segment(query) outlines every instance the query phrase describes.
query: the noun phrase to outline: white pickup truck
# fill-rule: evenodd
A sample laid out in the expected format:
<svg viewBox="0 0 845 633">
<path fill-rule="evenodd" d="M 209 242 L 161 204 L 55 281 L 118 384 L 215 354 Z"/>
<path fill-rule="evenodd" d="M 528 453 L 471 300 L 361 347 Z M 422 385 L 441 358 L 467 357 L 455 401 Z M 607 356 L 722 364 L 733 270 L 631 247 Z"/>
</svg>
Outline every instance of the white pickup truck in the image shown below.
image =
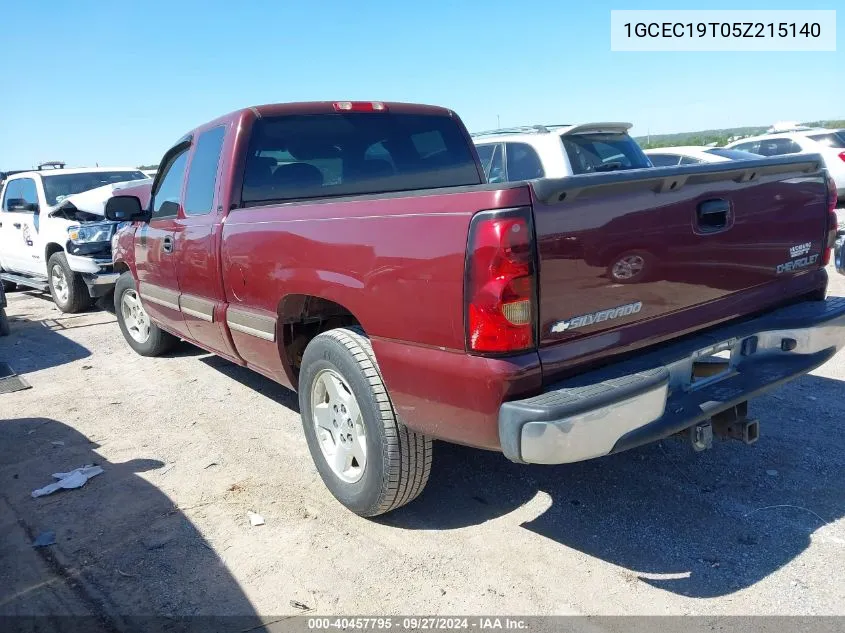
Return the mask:
<svg viewBox="0 0 845 633">
<path fill-rule="evenodd" d="M 0 279 L 7 290 L 21 286 L 50 291 L 56 305 L 64 312 L 78 312 L 88 307 L 94 299 L 105 295 L 112 289 L 117 277 L 112 268 L 111 241 L 117 223 L 104 220 L 103 205 L 114 189 L 137 184 L 148 177 L 139 170 L 123 168 L 47 169 L 42 166 L 37 170 L 12 174 L 3 184 L 0 207 Z"/>
</svg>

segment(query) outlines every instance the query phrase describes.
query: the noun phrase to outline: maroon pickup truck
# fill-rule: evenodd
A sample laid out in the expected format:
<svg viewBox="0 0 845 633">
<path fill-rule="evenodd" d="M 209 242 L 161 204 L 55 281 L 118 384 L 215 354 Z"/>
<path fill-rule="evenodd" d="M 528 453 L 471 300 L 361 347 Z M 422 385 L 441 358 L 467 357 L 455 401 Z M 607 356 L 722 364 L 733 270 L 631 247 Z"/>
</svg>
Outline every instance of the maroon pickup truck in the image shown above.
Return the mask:
<svg viewBox="0 0 845 633">
<path fill-rule="evenodd" d="M 194 129 L 166 152 L 147 201 L 123 194 L 108 201 L 107 217 L 131 223 L 115 236 L 114 263 L 122 274 L 114 292 L 118 323 L 129 345 L 142 355 L 158 355 L 182 338 L 298 391 L 305 438 L 326 487 L 348 508 L 367 517 L 390 511 L 416 498 L 430 475 L 433 438 L 499 451 L 517 463 L 554 464 L 587 460 L 685 432 L 702 449 L 717 435 L 754 441 L 759 425 L 747 416 L 747 400 L 821 365 L 845 344 L 845 299 L 826 298 L 827 265 L 835 235 L 835 190 L 818 157 L 808 156 L 591 174 L 522 183 L 486 184 L 470 137 L 455 113 L 439 107 L 377 102 L 325 102 L 258 106 L 238 111 Z M 647 272 L 617 283 L 607 269 L 610 258 Z"/>
</svg>

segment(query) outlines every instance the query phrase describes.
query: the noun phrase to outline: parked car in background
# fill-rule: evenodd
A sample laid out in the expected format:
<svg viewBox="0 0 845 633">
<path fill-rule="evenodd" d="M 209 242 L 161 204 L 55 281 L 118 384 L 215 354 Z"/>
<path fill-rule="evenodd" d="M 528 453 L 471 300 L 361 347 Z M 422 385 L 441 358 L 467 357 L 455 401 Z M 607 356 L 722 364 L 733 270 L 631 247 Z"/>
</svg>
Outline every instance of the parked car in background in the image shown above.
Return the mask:
<svg viewBox="0 0 845 633">
<path fill-rule="evenodd" d="M 539 125 L 500 129 L 471 134 L 488 182 L 493 183 L 512 182 L 543 178 L 558 178 L 574 175 L 651 167 L 650 163 L 640 147 L 628 134 L 631 123 L 587 123 L 578 125 Z"/>
<path fill-rule="evenodd" d="M 826 168 L 834 180 L 840 200 L 845 200 L 845 129 L 807 128 L 798 128 L 793 130 L 738 140 L 728 144 L 727 148 L 745 151 L 765 156 L 779 156 L 799 154 L 818 154 L 822 156 Z"/>
<path fill-rule="evenodd" d="M 654 167 L 658 167 L 706 163 L 715 163 L 728 162 L 734 160 L 760 159 L 759 155 L 748 152 L 720 147 L 698 146 L 679 146 L 675 147 L 664 147 L 644 150 Z"/>
<path fill-rule="evenodd" d="M 117 234 L 113 263 L 121 275 L 114 296 L 118 325 L 128 345 L 142 356 L 161 355 L 182 338 L 298 391 L 304 434 L 319 474 L 336 499 L 361 516 L 382 514 L 415 499 L 430 477 L 433 438 L 495 450 L 520 463 L 563 463 L 595 458 L 687 431 L 703 447 L 710 431 L 754 442 L 758 422 L 747 418 L 746 400 L 820 365 L 845 343 L 845 301 L 824 301 L 834 231 L 830 211 L 835 195 L 817 160 L 797 157 L 656 169 L 622 169 L 648 161 L 620 129 L 574 134 L 547 131 L 514 135 L 515 141 L 547 137 L 578 158 L 580 149 L 608 170 L 523 183 L 487 184 L 465 128 L 455 113 L 440 107 L 374 102 L 272 104 L 239 110 L 196 128 L 165 153 L 147 206 L 137 196 L 115 195 L 106 203 L 109 220 L 134 222 Z M 622 243 L 626 242 L 674 273 L 658 283 L 618 285 L 585 260 L 598 244 Z M 760 177 L 743 177 L 750 165 Z"/>
<path fill-rule="evenodd" d="M 105 220 L 103 207 L 112 190 L 123 182 L 145 180 L 144 174 L 135 169 L 113 168 L 94 168 L 72 169 L 57 168 L 16 173 L 7 179 L 0 195 L 0 277 L 6 287 L 23 286 L 50 291 L 57 306 L 64 312 L 77 312 L 87 307 L 94 298 L 105 295 L 112 289 L 117 277 L 112 270 L 111 239 L 116 224 Z"/>
</svg>

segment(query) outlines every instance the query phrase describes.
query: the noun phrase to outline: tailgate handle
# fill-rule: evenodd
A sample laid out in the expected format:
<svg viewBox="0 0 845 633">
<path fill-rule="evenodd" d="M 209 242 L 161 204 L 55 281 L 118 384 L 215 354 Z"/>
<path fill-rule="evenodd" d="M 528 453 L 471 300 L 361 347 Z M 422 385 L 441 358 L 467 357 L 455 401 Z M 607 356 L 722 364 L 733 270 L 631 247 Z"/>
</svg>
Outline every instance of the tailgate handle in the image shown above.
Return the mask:
<svg viewBox="0 0 845 633">
<path fill-rule="evenodd" d="M 696 219 L 699 230 L 703 232 L 714 232 L 723 230 L 728 226 L 730 215 L 730 204 L 728 200 L 722 199 L 713 199 L 702 202 L 698 206 Z"/>
</svg>

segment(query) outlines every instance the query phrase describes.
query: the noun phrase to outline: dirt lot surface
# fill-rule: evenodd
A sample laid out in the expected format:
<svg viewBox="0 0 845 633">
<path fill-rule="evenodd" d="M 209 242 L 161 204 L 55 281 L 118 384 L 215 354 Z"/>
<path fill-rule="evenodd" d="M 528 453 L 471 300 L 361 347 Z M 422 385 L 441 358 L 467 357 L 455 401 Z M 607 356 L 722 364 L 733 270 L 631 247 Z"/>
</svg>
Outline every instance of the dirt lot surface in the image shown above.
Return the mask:
<svg viewBox="0 0 845 633">
<path fill-rule="evenodd" d="M 845 614 L 845 432 L 845 355 L 841 354 L 815 372 L 752 404 L 752 413 L 761 419 L 761 440 L 749 448 L 738 442 L 716 442 L 712 450 L 697 454 L 676 439 L 588 463 L 553 467 L 520 467 L 495 454 L 437 443 L 432 479 L 418 502 L 376 521 L 357 518 L 335 502 L 319 480 L 302 435 L 295 395 L 261 377 L 185 344 L 167 358 L 149 359 L 135 355 L 124 342 L 111 313 L 97 309 L 81 315 L 62 315 L 43 294 L 18 292 L 8 294 L 12 336 L 0 340 L 0 356 L 26 378 L 33 388 L 0 396 L 0 614 L 91 613 L 106 631 L 130 614 L 294 614 L 305 604 L 312 614 Z M 31 491 L 50 482 L 52 473 L 97 462 L 106 471 L 80 488 L 33 500 Z M 55 531 L 56 545 L 33 550 L 31 540 L 44 531 Z M 832 272 L 831 294 L 845 295 L 845 279 Z M 264 526 L 250 526 L 248 511 L 263 515 Z"/>
</svg>

